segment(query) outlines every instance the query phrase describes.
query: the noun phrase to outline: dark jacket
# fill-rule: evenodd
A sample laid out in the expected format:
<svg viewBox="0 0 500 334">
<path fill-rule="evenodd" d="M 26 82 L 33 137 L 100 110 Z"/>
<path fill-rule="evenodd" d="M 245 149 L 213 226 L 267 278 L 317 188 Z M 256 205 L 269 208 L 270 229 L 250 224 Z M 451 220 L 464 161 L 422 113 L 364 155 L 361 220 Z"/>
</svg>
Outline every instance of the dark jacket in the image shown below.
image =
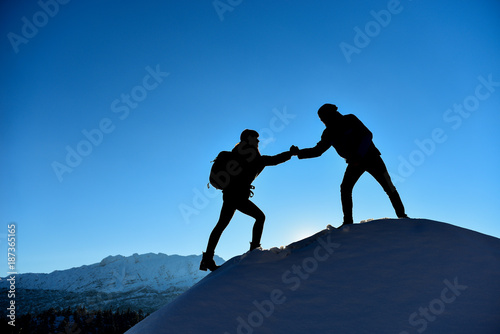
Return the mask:
<svg viewBox="0 0 500 334">
<path fill-rule="evenodd" d="M 322 135 L 320 140 L 315 147 L 301 150 L 298 155 L 299 159 L 311 158 L 321 156 L 331 145 L 335 148 L 338 154 L 345 159 L 347 163 L 358 162 L 368 157 L 375 155 L 380 155 L 380 153 L 373 143 L 372 140 L 373 135 L 355 115 L 349 114 L 339 116 L 332 124 L 328 124 Z"/>
<path fill-rule="evenodd" d="M 225 193 L 241 193 L 250 195 L 251 184 L 266 166 L 273 166 L 285 162 L 291 158 L 291 153 L 287 151 L 273 156 L 261 155 L 257 149 L 244 143 L 238 143 L 232 151 L 236 153 L 238 157 L 237 161 L 239 166 L 241 168 L 231 181 L 231 182 L 227 188 L 222 191 Z"/>
</svg>

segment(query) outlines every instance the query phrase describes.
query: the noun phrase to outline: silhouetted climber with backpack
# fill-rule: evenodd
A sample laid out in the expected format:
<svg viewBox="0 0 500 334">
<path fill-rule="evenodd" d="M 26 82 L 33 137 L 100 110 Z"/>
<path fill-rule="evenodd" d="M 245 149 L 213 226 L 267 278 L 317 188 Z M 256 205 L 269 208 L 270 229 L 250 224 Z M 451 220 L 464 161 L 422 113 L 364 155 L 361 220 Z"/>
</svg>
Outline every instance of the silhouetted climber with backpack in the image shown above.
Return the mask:
<svg viewBox="0 0 500 334">
<path fill-rule="evenodd" d="M 372 141 L 373 135 L 357 117 L 351 114 L 345 115 L 340 114 L 336 105 L 330 104 L 324 104 L 318 111 L 318 115 L 321 121 L 325 124 L 326 128 L 323 133 L 320 140 L 315 147 L 300 150 L 296 147 L 292 146 L 291 151 L 293 155 L 298 155 L 298 159 L 312 158 L 320 156 L 333 145 L 339 155 L 345 159 L 348 164 L 341 185 L 341 199 L 344 218 L 342 226 L 348 225 L 353 223 L 352 205 L 352 191 L 354 186 L 360 177 L 365 172 L 370 173 L 383 188 L 387 194 L 395 210 L 397 217 L 402 218 L 407 218 L 403 204 L 397 191 L 392 182 L 386 167 L 380 155 L 381 154 Z"/>
<path fill-rule="evenodd" d="M 210 175 L 210 182 L 214 187 L 223 191 L 223 203 L 219 219 L 210 236 L 206 251 L 203 256 L 200 266 L 200 270 L 206 271 L 207 269 L 214 272 L 218 267 L 213 259 L 216 246 L 224 230 L 228 225 L 236 210 L 255 218 L 252 234 L 252 240 L 250 244 L 250 251 L 260 247 L 260 243 L 265 219 L 265 215 L 249 198 L 253 196 L 252 189 L 255 188 L 251 185 L 254 180 L 262 171 L 267 166 L 277 165 L 290 159 L 292 154 L 288 151 L 272 156 L 261 155 L 258 148 L 259 139 L 259 135 L 256 131 L 246 129 L 241 134 L 239 143 L 230 152 L 226 151 L 220 152 L 213 164 Z"/>
</svg>

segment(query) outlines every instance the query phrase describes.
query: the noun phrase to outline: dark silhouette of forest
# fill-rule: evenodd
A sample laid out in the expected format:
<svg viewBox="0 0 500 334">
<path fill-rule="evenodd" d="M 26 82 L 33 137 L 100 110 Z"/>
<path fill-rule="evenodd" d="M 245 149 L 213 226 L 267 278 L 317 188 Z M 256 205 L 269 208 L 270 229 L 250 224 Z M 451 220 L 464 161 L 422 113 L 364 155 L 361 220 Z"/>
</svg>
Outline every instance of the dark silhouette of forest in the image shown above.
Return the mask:
<svg viewBox="0 0 500 334">
<path fill-rule="evenodd" d="M 69 307 L 63 310 L 58 310 L 51 308 L 39 314 L 35 315 L 29 313 L 21 315 L 15 319 L 15 327 L 8 324 L 10 320 L 6 317 L 1 319 L 0 324 L 0 332 L 16 334 L 20 333 L 41 334 L 108 334 L 123 333 L 148 316 L 141 310 L 132 312 L 129 308 L 125 311 L 108 309 L 109 310 L 88 311 L 83 307 L 79 307 L 75 309 Z"/>
</svg>

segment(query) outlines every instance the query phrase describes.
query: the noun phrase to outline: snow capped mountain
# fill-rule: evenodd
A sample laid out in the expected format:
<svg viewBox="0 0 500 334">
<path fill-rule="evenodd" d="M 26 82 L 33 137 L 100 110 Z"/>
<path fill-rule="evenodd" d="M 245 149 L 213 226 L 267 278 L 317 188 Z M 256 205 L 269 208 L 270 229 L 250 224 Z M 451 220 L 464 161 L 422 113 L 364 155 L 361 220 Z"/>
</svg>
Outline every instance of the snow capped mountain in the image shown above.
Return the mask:
<svg viewBox="0 0 500 334">
<path fill-rule="evenodd" d="M 106 257 L 99 263 L 79 267 L 61 271 L 55 271 L 49 274 L 25 274 L 20 277 L 19 282 L 22 287 L 28 289 L 61 290 L 73 292 L 80 292 L 92 290 L 105 293 L 133 291 L 145 287 L 162 292 L 173 286 L 180 287 L 190 287 L 207 274 L 198 270 L 199 264 L 201 260 L 201 256 L 185 256 L 148 253 L 142 255 L 134 254 L 128 258 L 120 255 Z"/>
<path fill-rule="evenodd" d="M 415 333 L 500 334 L 500 239 L 448 224 L 424 219 L 381 219 L 338 229 L 329 227 L 310 237 L 285 247 L 254 251 L 230 259 L 221 268 L 207 276 L 178 298 L 152 314 L 127 332 L 127 334 L 192 333 L 342 333 L 382 333 L 411 334 Z"/>
<path fill-rule="evenodd" d="M 126 257 L 120 255 L 107 257 L 98 263 L 45 274 L 28 273 L 16 276 L 16 286 L 19 292 L 17 297 L 20 313 L 41 311 L 53 307 L 58 309 L 73 306 L 83 305 L 88 309 L 96 309 L 106 307 L 140 309 L 147 312 L 152 312 L 184 292 L 208 274 L 198 270 L 202 255 L 185 256 L 148 253 L 141 255 L 136 254 Z M 0 283 L 1 288 L 7 287 L 8 282 L 4 279 Z M 217 263 L 223 263 L 222 258 L 216 258 Z"/>
</svg>

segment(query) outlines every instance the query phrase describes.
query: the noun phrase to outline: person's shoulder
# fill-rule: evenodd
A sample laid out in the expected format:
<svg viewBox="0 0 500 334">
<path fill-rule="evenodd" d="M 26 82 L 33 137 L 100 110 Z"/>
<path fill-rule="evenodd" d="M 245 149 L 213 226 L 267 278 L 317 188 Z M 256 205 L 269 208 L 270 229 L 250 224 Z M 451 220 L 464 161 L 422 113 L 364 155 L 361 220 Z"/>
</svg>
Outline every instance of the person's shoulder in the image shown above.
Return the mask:
<svg viewBox="0 0 500 334">
<path fill-rule="evenodd" d="M 326 127 L 321 136 L 321 141 L 325 141 L 330 142 L 335 133 L 335 131 L 330 127 Z"/>
<path fill-rule="evenodd" d="M 354 125 L 362 123 L 360 119 L 356 116 L 353 114 L 347 114 L 343 116 L 343 122 L 346 124 Z"/>
<path fill-rule="evenodd" d="M 323 131 L 321 136 L 322 138 L 328 136 L 332 133 L 332 129 L 330 127 L 326 127 Z"/>
<path fill-rule="evenodd" d="M 358 117 L 353 114 L 345 114 L 347 115 L 343 115 L 343 119 L 346 120 L 359 120 Z"/>
</svg>

